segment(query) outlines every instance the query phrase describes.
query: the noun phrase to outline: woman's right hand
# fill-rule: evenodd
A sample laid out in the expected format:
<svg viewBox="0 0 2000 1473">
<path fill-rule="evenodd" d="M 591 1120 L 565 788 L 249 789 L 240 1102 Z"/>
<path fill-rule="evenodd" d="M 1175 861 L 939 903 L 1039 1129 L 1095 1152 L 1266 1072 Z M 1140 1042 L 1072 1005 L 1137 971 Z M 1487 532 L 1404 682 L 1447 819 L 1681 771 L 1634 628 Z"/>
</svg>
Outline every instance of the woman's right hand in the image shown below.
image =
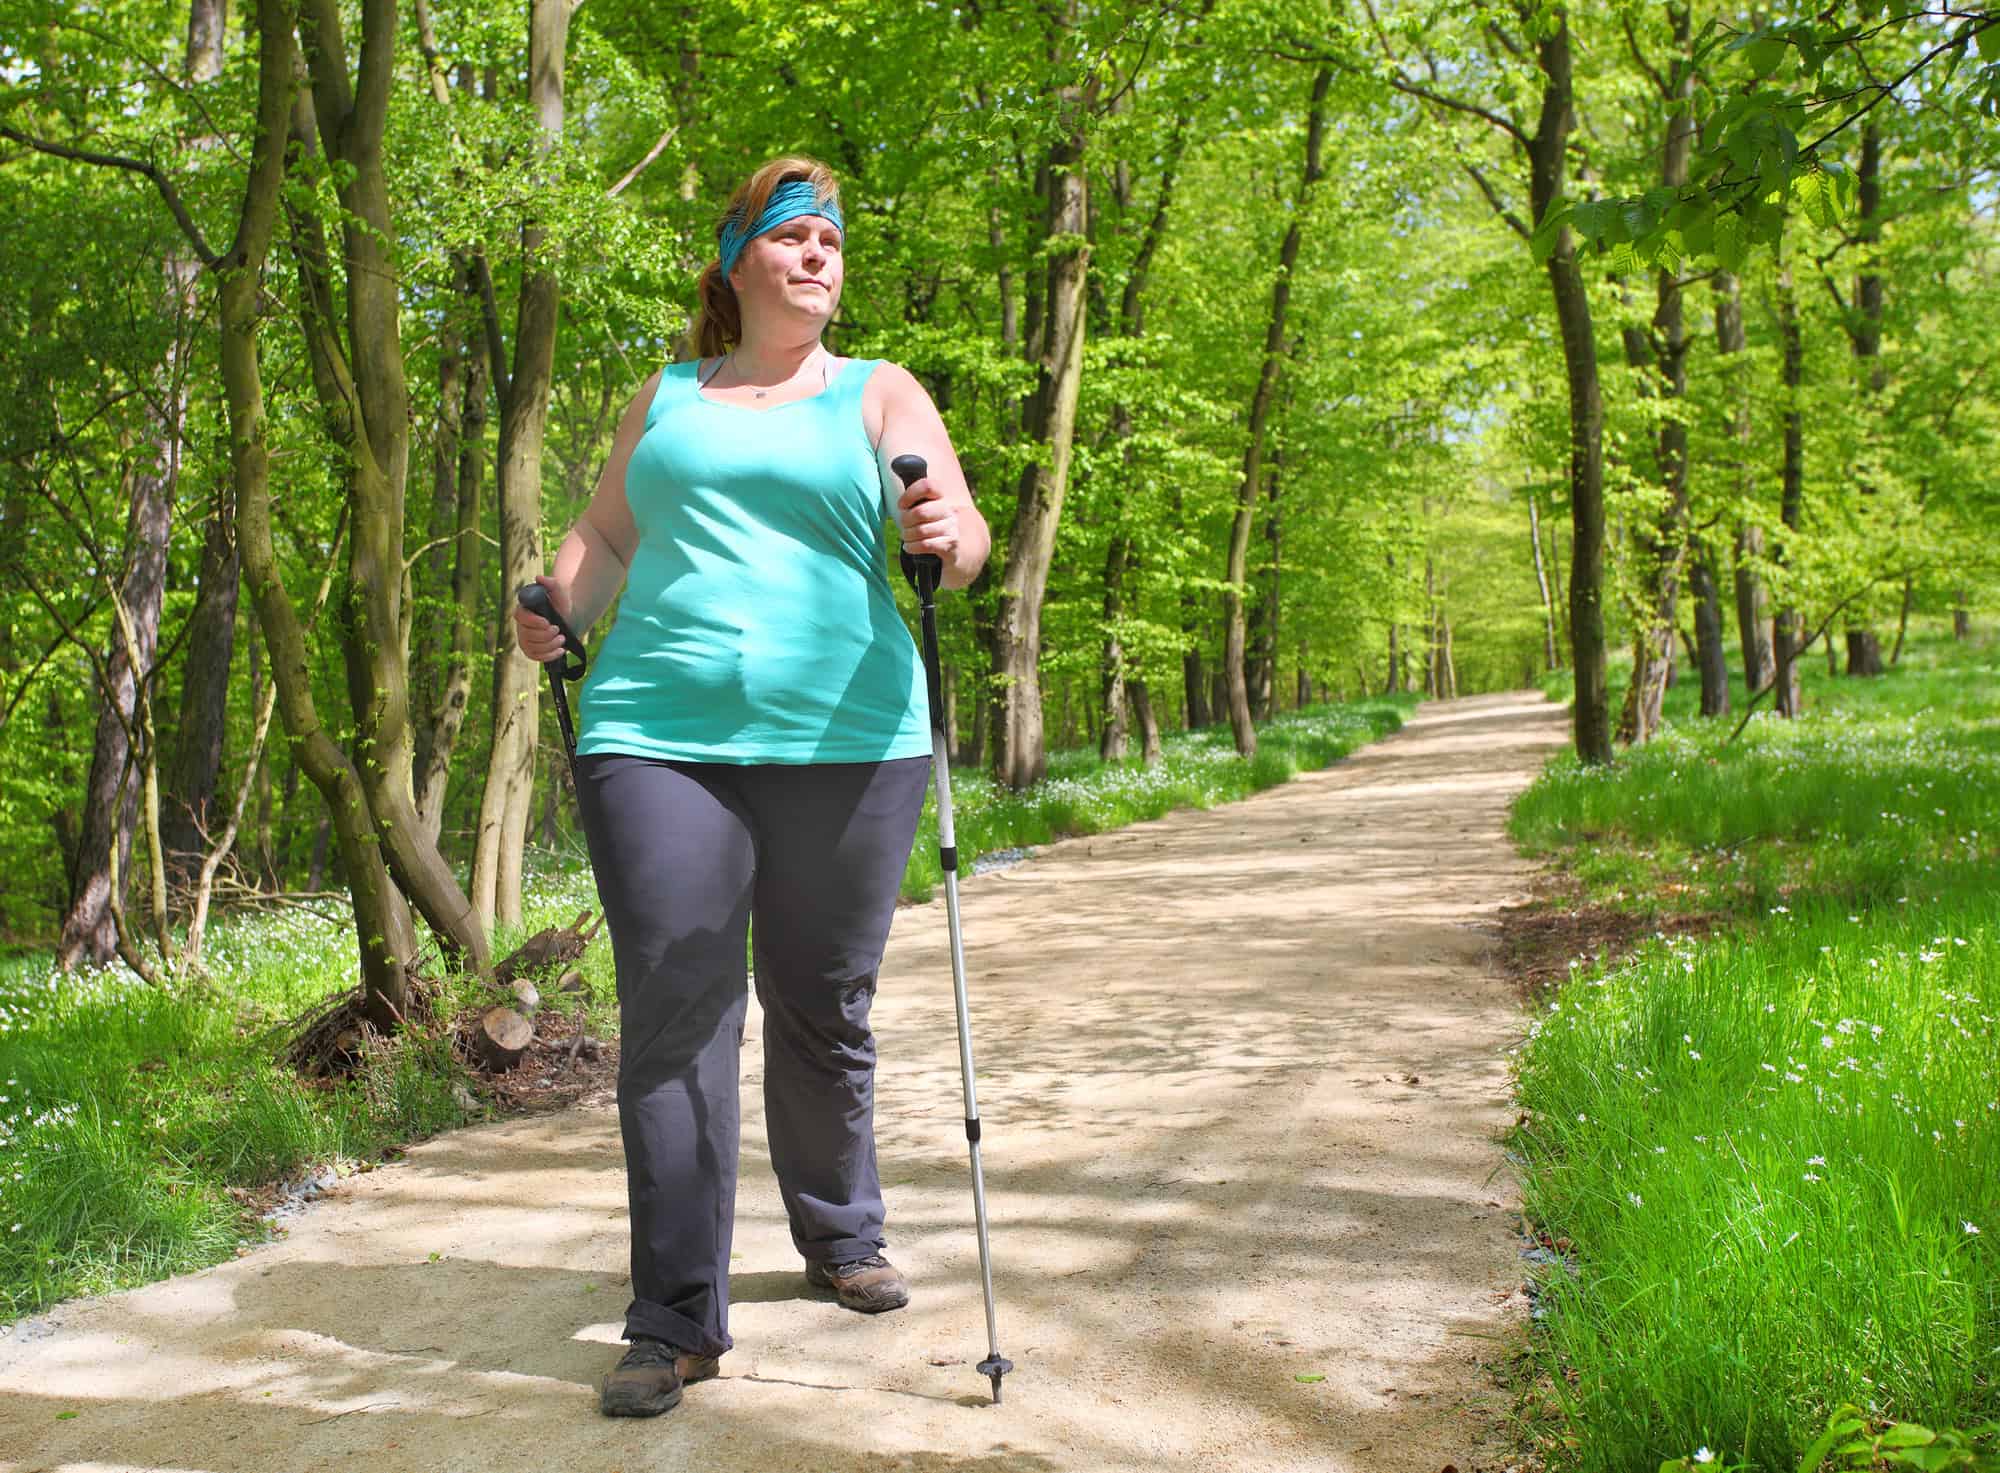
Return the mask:
<svg viewBox="0 0 2000 1473">
<path fill-rule="evenodd" d="M 539 665 L 559 657 L 565 647 L 562 635 L 552 623 L 529 611 L 517 602 L 513 611 L 518 645 L 524 655 Z M 555 609 L 565 620 L 569 620 L 571 607 L 568 589 L 550 575 L 537 575 L 534 581 L 546 590 Z"/>
</svg>

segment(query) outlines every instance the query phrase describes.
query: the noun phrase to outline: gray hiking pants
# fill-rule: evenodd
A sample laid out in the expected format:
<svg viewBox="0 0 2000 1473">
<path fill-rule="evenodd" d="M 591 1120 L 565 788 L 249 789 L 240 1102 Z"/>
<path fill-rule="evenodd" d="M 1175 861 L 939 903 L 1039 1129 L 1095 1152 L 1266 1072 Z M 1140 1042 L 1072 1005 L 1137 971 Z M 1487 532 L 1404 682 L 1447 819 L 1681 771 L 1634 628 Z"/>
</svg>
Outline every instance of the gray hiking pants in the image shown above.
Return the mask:
<svg viewBox="0 0 2000 1473">
<path fill-rule="evenodd" d="M 736 766 L 597 753 L 578 757 L 579 807 L 614 953 L 622 1032 L 617 1092 L 628 1179 L 633 1297 L 626 1313 L 625 1337 L 651 1336 L 692 1354 L 717 1355 L 729 1349 L 728 1295 L 739 1142 L 738 1069 L 747 1007 L 746 928 L 754 934 L 756 987 L 764 1013 L 764 1095 L 769 1148 L 796 1248 L 805 1259 L 838 1263 L 880 1251 L 884 1214 L 873 1137 L 875 1045 L 867 1015 L 929 776 L 928 757 L 855 764 Z"/>
</svg>

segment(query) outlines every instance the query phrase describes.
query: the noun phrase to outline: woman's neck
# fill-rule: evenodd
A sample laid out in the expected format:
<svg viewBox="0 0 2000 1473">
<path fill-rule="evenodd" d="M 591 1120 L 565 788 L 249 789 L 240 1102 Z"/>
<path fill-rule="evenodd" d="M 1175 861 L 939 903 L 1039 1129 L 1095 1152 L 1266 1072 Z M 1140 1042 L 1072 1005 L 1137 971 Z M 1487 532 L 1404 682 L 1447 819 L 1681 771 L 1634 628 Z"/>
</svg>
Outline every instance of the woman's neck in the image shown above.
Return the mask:
<svg viewBox="0 0 2000 1473">
<path fill-rule="evenodd" d="M 747 334 L 731 353 L 736 377 L 745 382 L 768 385 L 787 382 L 821 351 L 818 334 L 802 339 L 787 339 L 757 336 Z"/>
</svg>

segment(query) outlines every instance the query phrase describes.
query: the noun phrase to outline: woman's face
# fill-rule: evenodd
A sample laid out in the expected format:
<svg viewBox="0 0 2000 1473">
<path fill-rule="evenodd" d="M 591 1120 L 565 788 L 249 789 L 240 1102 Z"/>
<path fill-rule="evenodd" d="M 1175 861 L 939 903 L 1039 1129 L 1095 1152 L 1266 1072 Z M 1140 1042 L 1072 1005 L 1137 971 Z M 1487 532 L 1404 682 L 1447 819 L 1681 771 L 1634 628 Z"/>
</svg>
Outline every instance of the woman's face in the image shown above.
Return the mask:
<svg viewBox="0 0 2000 1473">
<path fill-rule="evenodd" d="M 807 214 L 793 219 L 748 242 L 731 276 L 747 324 L 752 318 L 793 318 L 820 330 L 835 312 L 844 280 L 841 230 L 826 218 Z"/>
</svg>

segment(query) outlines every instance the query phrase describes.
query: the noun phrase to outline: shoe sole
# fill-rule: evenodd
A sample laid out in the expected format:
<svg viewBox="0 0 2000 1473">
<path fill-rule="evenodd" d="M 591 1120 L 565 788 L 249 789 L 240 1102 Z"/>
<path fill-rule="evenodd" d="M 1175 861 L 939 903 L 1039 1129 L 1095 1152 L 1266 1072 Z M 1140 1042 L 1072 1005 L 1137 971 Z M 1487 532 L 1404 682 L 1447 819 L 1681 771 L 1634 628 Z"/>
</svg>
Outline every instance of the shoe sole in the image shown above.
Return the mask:
<svg viewBox="0 0 2000 1473">
<path fill-rule="evenodd" d="M 614 1417 L 649 1417 L 661 1415 L 672 1410 L 680 1404 L 683 1394 L 682 1386 L 654 1398 L 614 1403 L 600 1390 L 600 1410 L 604 1415 Z"/>
<path fill-rule="evenodd" d="M 617 1404 L 608 1400 L 602 1383 L 600 1387 L 600 1410 L 605 1416 L 622 1417 L 649 1417 L 661 1415 L 680 1405 L 685 1387 L 719 1376 L 719 1362 L 716 1358 L 697 1362 L 678 1387 L 657 1397 Z"/>
</svg>

